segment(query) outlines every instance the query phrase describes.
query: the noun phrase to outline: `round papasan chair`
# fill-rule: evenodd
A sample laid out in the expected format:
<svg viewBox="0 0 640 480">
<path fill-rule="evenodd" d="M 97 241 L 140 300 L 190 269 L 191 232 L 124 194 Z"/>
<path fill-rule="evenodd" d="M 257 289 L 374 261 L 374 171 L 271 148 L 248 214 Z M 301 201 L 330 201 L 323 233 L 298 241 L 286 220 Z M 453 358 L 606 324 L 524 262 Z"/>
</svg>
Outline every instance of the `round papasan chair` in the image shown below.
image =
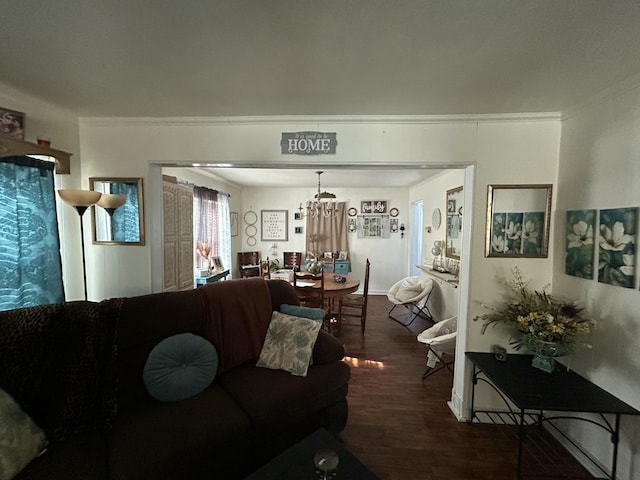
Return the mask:
<svg viewBox="0 0 640 480">
<path fill-rule="evenodd" d="M 425 316 L 432 321 L 432 316 L 427 306 L 427 302 L 433 288 L 433 280 L 425 276 L 409 276 L 395 283 L 389 290 L 386 297 L 394 304 L 388 314 L 391 319 L 405 326 L 409 326 L 420 315 Z M 393 316 L 392 313 L 399 305 L 403 307 L 407 310 L 400 316 Z"/>
</svg>

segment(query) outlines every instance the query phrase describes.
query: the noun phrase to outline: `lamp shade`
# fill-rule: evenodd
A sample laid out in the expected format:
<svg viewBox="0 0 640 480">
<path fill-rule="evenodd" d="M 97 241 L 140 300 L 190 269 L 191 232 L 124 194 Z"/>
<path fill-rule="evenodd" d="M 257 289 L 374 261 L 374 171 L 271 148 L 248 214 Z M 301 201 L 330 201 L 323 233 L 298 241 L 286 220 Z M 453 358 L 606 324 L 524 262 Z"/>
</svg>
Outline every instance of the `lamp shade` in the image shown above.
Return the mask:
<svg viewBox="0 0 640 480">
<path fill-rule="evenodd" d="M 127 196 L 126 194 L 103 194 L 97 202 L 97 205 L 105 209 L 116 209 L 123 205 L 126 202 Z"/>
<path fill-rule="evenodd" d="M 96 203 L 102 195 L 101 193 L 89 190 L 62 189 L 57 191 L 61 199 L 68 204 L 75 207 L 88 207 Z"/>
</svg>

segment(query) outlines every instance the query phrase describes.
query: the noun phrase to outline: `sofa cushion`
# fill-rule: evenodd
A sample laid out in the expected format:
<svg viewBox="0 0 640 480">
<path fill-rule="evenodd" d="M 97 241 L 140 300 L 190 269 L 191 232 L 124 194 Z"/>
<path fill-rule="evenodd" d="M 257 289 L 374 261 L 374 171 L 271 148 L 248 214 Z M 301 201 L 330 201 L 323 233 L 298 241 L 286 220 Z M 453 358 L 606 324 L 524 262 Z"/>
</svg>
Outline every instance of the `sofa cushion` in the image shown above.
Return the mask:
<svg viewBox="0 0 640 480">
<path fill-rule="evenodd" d="M 262 367 L 273 369 L 281 369 L 289 372 L 294 375 L 306 376 L 314 345 L 321 326 L 321 322 L 305 318 L 291 316 L 274 311 L 260 355 L 256 365 Z"/>
<path fill-rule="evenodd" d="M 241 449 L 249 435 L 249 419 L 216 381 L 202 392 L 195 396 L 179 402 L 150 402 L 117 418 L 109 437 L 109 468 L 111 480 L 153 478 L 164 479 L 215 478 L 222 464 L 233 461 L 233 450 Z"/>
<path fill-rule="evenodd" d="M 350 373 L 349 366 L 343 362 L 333 362 L 326 365 L 310 366 L 306 377 L 293 376 L 284 371 L 261 368 L 248 364 L 234 369 L 220 376 L 217 380 L 251 419 L 253 427 L 260 430 L 269 429 L 281 430 L 312 417 L 328 406 L 344 400 L 347 392 Z"/>
<path fill-rule="evenodd" d="M 46 451 L 32 461 L 23 471 L 19 473 L 15 480 L 63 480 L 76 479 L 107 480 L 108 476 L 107 467 L 106 433 L 98 432 L 80 434 L 66 440 L 51 443 Z"/>
<path fill-rule="evenodd" d="M 202 337 L 189 333 L 184 333 L 169 337 L 158 343 L 150 353 L 143 370 L 143 380 L 150 395 L 159 401 L 177 401 L 187 399 L 199 393 L 212 383 L 216 374 L 218 363 L 218 357 L 215 347 L 208 341 Z"/>
<path fill-rule="evenodd" d="M 12 478 L 44 450 L 47 444 L 47 440 L 44 433 L 20 407 L 9 394 L 0 388 L 0 478 L 7 480 Z"/>
</svg>

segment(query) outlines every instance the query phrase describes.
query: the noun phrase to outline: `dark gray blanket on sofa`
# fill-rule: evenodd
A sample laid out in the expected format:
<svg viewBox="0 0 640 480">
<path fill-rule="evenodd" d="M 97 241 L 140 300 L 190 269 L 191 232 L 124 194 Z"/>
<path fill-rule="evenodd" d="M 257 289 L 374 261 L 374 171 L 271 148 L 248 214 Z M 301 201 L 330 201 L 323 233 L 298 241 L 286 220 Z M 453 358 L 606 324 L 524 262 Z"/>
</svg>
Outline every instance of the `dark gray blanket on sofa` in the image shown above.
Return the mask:
<svg viewBox="0 0 640 480">
<path fill-rule="evenodd" d="M 81 301 L 24 308 L 0 313 L 0 387 L 9 393 L 45 432 L 50 442 L 63 439 L 82 432 L 108 429 L 116 416 L 117 398 L 116 333 L 122 299 L 112 299 L 97 303 Z"/>
</svg>

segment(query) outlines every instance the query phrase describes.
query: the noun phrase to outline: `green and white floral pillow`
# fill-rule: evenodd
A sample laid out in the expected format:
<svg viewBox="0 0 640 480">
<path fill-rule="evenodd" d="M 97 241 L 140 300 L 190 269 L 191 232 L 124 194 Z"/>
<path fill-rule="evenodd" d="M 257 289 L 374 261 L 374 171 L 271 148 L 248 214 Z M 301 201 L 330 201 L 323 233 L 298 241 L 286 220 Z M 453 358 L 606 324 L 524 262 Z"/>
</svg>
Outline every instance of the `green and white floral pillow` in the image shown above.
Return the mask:
<svg viewBox="0 0 640 480">
<path fill-rule="evenodd" d="M 274 311 L 259 358 L 256 365 L 260 367 L 285 370 L 296 376 L 306 376 L 314 346 L 321 326 L 321 322 L 314 320 L 287 315 L 280 312 Z"/>
<path fill-rule="evenodd" d="M 47 445 L 47 440 L 43 432 L 21 408 L 8 393 L 0 388 L 0 479 L 7 480 L 12 478 L 16 475 L 37 456 L 41 454 Z"/>
</svg>

